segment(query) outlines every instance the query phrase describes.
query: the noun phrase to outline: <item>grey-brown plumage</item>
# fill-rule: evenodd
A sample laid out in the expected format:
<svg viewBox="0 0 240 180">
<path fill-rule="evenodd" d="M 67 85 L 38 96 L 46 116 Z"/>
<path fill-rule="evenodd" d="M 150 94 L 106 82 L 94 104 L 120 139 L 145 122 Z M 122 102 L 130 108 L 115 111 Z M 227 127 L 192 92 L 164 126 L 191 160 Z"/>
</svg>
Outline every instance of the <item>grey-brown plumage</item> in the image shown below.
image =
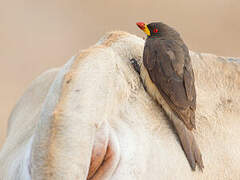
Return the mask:
<svg viewBox="0 0 240 180">
<path fill-rule="evenodd" d="M 144 51 L 143 57 L 143 61 L 144 65 L 147 69 L 151 79 L 158 89 L 165 100 L 169 105 L 172 109 L 191 131 L 195 126 L 195 121 L 196 99 L 196 93 L 194 83 L 194 76 L 192 68 L 189 54 L 188 49 L 183 42 L 180 37 L 178 33 L 171 28 L 164 24 L 158 23 L 154 28 L 158 28 L 158 34 L 154 36 L 149 36 L 146 41 Z M 151 32 L 151 28 L 154 25 L 150 24 L 149 28 Z"/>
<path fill-rule="evenodd" d="M 150 31 L 150 35 L 146 39 L 143 56 L 143 64 L 147 71 L 152 82 L 156 87 L 162 97 L 156 97 L 157 100 L 162 98 L 165 102 L 163 103 L 159 102 L 165 111 L 169 111 L 169 108 L 175 114 L 177 118 L 168 117 L 171 119 L 179 137 L 180 141 L 189 162 L 194 171 L 197 163 L 201 170 L 203 166 L 201 153 L 198 147 L 192 132 L 190 131 L 194 128 L 196 128 L 195 123 L 196 97 L 196 94 L 194 82 L 194 75 L 188 49 L 178 33 L 172 28 L 162 23 L 152 23 L 147 25 L 147 27 Z M 145 83 L 146 87 L 150 84 Z M 147 87 L 150 92 L 151 88 Z M 152 92 L 151 94 L 157 94 Z"/>
</svg>

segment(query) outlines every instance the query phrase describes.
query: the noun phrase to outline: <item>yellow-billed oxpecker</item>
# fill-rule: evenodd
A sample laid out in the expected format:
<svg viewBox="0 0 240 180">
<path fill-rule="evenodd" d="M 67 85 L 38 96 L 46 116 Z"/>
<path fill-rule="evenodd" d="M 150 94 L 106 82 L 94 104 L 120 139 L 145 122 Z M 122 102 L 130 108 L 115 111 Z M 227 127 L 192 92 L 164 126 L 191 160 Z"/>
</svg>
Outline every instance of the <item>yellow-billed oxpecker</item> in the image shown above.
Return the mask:
<svg viewBox="0 0 240 180">
<path fill-rule="evenodd" d="M 192 169 L 195 170 L 197 164 L 201 170 L 204 168 L 201 153 L 193 134 L 192 130 L 196 129 L 195 122 L 196 98 L 196 94 L 194 82 L 194 75 L 188 48 L 187 47 L 177 31 L 165 24 L 159 22 L 147 24 L 141 22 L 136 23 L 139 28 L 147 34 L 147 38 L 145 43 L 143 55 L 143 62 L 140 68 L 140 75 L 147 91 L 162 107 L 175 128 L 183 149 Z"/>
</svg>

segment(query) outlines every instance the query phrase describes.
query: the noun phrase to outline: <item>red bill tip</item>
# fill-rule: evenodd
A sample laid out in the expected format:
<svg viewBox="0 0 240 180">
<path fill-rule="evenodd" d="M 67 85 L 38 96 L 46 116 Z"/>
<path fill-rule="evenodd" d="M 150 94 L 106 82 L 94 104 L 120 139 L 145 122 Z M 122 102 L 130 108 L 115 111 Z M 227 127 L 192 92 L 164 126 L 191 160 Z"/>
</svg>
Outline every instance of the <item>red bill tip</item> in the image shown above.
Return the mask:
<svg viewBox="0 0 240 180">
<path fill-rule="evenodd" d="M 146 29 L 145 28 L 145 23 L 141 22 L 137 22 L 136 25 L 142 30 Z"/>
</svg>

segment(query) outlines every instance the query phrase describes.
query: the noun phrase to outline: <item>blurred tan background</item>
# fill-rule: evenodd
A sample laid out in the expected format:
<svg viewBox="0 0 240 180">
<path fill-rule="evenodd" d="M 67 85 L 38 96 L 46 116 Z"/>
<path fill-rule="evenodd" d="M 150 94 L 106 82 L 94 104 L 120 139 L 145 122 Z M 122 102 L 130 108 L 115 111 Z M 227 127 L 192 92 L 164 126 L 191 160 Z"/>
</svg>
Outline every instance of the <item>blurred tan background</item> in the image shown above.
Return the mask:
<svg viewBox="0 0 240 180">
<path fill-rule="evenodd" d="M 135 22 L 140 21 L 148 22 L 155 21 L 162 21 L 176 28 L 182 35 L 189 48 L 195 51 L 208 52 L 226 56 L 240 56 L 240 50 L 239 46 L 240 40 L 240 0 L 165 0 L 121 0 L 117 1 L 111 0 L 48 0 L 0 0 L 0 100 L 0 148 L 6 133 L 7 120 L 12 109 L 16 102 L 33 79 L 42 72 L 49 68 L 59 66 L 65 63 L 77 50 L 85 48 L 95 43 L 106 31 L 119 30 L 124 30 L 138 35 L 144 37 L 143 33 L 136 27 Z"/>
</svg>

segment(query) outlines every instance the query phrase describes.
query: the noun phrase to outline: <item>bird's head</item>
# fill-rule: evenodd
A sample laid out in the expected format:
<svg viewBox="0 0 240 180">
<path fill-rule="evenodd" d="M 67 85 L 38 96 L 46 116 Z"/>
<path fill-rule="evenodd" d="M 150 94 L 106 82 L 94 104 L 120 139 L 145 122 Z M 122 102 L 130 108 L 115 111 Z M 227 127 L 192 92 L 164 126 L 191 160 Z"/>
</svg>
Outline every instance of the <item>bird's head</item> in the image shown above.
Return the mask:
<svg viewBox="0 0 240 180">
<path fill-rule="evenodd" d="M 179 35 L 174 29 L 167 25 L 163 23 L 159 22 L 154 22 L 147 25 L 145 23 L 141 22 L 137 22 L 136 24 L 140 29 L 146 33 L 148 37 L 157 37 L 170 36 L 175 35 L 179 36 Z"/>
<path fill-rule="evenodd" d="M 147 25 L 145 23 L 141 22 L 137 22 L 137 24 L 136 22 L 137 26 L 149 36 L 155 36 L 160 35 L 160 24 L 158 23 L 151 23 Z"/>
</svg>

